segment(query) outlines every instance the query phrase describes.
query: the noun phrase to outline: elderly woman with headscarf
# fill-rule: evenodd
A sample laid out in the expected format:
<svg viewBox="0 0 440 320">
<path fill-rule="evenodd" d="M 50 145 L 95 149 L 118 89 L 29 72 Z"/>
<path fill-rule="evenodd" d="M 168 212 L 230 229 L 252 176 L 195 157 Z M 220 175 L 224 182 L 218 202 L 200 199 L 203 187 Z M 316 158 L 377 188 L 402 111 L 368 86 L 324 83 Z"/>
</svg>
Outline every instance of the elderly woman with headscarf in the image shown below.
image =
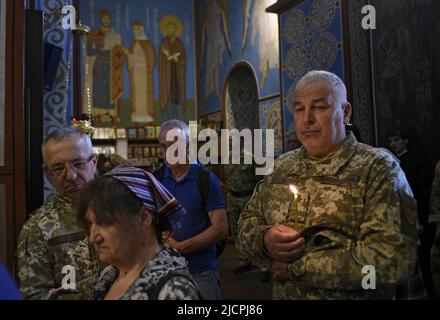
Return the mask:
<svg viewBox="0 0 440 320">
<path fill-rule="evenodd" d="M 198 288 L 190 274 L 186 260 L 176 251 L 163 245 L 164 239 L 171 234 L 172 222 L 176 215 L 182 213 L 182 208 L 171 194 L 149 173 L 138 168 L 128 167 L 117 167 L 90 183 L 81 195 L 81 201 L 78 210 L 78 219 L 86 225 L 90 241 L 93 245 L 101 262 L 109 265 L 102 272 L 95 284 L 92 296 L 96 299 L 117 299 L 126 300 L 157 299 L 161 300 L 170 299 L 199 299 Z"/>
</svg>

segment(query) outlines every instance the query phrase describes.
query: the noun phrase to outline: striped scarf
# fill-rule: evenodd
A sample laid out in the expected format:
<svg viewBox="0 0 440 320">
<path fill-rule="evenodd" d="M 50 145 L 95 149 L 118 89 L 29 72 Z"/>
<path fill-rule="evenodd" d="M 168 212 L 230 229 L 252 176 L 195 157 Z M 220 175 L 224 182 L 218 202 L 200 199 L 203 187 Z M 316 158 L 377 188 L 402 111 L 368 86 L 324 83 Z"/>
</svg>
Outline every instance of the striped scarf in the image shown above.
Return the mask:
<svg viewBox="0 0 440 320">
<path fill-rule="evenodd" d="M 166 188 L 150 173 L 135 167 L 130 167 L 122 165 L 115 168 L 105 174 L 105 176 L 110 176 L 119 181 L 129 188 L 148 210 L 153 214 L 153 218 L 158 219 L 169 218 L 172 214 L 175 220 L 174 213 L 180 213 L 183 208 Z"/>
</svg>

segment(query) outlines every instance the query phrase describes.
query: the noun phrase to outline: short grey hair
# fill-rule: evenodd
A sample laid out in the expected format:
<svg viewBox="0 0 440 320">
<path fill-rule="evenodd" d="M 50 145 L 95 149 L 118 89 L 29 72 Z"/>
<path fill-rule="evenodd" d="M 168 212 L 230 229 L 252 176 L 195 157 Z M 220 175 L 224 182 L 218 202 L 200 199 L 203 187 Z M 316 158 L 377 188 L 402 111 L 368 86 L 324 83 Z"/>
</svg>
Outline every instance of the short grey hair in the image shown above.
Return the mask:
<svg viewBox="0 0 440 320">
<path fill-rule="evenodd" d="M 298 91 L 303 90 L 309 88 L 314 85 L 319 84 L 323 84 L 327 85 L 332 92 L 333 97 L 336 101 L 340 101 L 344 104 L 348 103 L 347 98 L 347 92 L 346 87 L 343 81 L 335 74 L 327 71 L 321 70 L 312 70 L 303 76 L 297 83 L 294 92 L 294 97 Z"/>
<path fill-rule="evenodd" d="M 89 154 L 93 154 L 93 146 L 89 135 L 75 128 L 69 127 L 59 127 L 46 136 L 43 142 L 42 146 L 42 150 L 43 158 L 44 158 L 44 149 L 47 142 L 51 140 L 57 141 L 57 142 L 69 139 L 74 136 L 78 136 L 81 139 L 86 143 Z"/>
<path fill-rule="evenodd" d="M 161 125 L 158 136 L 164 131 L 167 131 L 173 129 L 180 129 L 184 132 L 186 141 L 186 143 L 189 143 L 190 135 L 189 129 L 188 125 L 184 122 L 180 120 L 176 119 L 172 119 L 165 122 Z"/>
</svg>

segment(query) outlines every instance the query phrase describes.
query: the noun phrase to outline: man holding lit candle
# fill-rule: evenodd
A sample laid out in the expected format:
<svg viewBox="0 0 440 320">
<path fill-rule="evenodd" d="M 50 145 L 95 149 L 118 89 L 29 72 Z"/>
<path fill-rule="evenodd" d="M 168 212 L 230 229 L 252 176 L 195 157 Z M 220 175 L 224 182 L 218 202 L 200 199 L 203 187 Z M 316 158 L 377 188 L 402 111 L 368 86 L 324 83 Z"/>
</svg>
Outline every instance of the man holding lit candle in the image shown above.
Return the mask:
<svg viewBox="0 0 440 320">
<path fill-rule="evenodd" d="M 240 250 L 249 254 L 271 259 L 274 280 L 273 299 L 394 299 L 396 285 L 407 281 L 415 267 L 417 242 L 417 219 L 416 204 L 407 181 L 398 163 L 386 152 L 357 142 L 352 133 L 346 134 L 345 125 L 349 123 L 352 109 L 346 98 L 346 89 L 341 79 L 334 74 L 324 71 L 311 71 L 298 81 L 294 94 L 294 111 L 296 132 L 303 147 L 279 157 L 275 163 L 273 172 L 257 185 L 254 195 L 240 216 L 239 225 L 238 246 Z M 365 286 L 365 265 L 375 273 L 374 285 Z"/>
</svg>

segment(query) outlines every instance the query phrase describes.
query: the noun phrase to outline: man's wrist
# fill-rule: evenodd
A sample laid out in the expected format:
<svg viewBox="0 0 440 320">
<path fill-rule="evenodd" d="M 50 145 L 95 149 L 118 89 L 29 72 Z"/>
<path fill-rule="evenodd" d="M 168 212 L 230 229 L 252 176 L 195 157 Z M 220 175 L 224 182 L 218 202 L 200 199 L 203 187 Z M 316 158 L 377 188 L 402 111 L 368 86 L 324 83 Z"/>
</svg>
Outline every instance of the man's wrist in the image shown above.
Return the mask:
<svg viewBox="0 0 440 320">
<path fill-rule="evenodd" d="M 264 238 L 266 233 L 272 226 L 268 226 L 262 230 L 262 242 L 261 240 L 262 245 L 262 249 L 263 255 L 267 258 L 271 259 L 271 257 L 267 248 L 265 244 Z"/>
</svg>

